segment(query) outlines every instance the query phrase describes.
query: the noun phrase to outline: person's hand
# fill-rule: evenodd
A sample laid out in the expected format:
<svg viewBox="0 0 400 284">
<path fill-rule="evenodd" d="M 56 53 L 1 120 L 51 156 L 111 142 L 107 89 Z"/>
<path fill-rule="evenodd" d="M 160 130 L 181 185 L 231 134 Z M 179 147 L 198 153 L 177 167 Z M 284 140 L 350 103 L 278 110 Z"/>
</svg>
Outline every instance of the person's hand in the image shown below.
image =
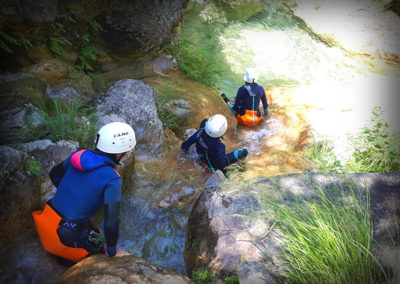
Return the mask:
<svg viewBox="0 0 400 284">
<path fill-rule="evenodd" d="M 239 149 L 235 151 L 234 150 L 234 155 L 238 160 L 246 158 L 248 154 L 248 152 L 247 148 L 241 148 Z"/>
<path fill-rule="evenodd" d="M 267 116 L 269 115 L 269 108 L 268 107 L 264 109 L 264 113 L 266 117 Z"/>
<path fill-rule="evenodd" d="M 229 99 L 227 98 L 226 94 L 222 93 L 221 96 L 226 103 L 229 103 Z"/>
</svg>

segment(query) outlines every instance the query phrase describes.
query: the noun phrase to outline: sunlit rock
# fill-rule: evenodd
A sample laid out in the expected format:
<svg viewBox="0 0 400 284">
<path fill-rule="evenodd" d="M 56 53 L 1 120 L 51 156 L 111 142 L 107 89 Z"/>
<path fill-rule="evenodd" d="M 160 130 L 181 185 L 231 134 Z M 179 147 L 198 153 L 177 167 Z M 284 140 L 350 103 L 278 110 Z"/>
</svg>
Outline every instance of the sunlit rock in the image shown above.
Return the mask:
<svg viewBox="0 0 400 284">
<path fill-rule="evenodd" d="M 69 269 L 58 281 L 59 284 L 66 283 L 73 283 L 77 284 L 82 283 L 91 283 L 95 284 L 100 283 L 166 283 L 164 284 L 193 283 L 190 279 L 170 269 L 148 262 L 141 258 L 130 255 L 117 256 L 111 258 L 104 255 L 94 255 L 84 259 Z"/>
<path fill-rule="evenodd" d="M 369 56 L 400 62 L 400 18 L 392 11 L 388 9 L 384 9 L 383 4 L 379 1 L 348 1 L 344 2 L 336 1 L 310 1 L 298 1 L 298 5 L 294 9 L 295 15 L 303 19 L 310 28 L 316 33 L 320 35 L 329 42 L 336 44 L 351 52 L 361 54 L 368 54 Z"/>
</svg>

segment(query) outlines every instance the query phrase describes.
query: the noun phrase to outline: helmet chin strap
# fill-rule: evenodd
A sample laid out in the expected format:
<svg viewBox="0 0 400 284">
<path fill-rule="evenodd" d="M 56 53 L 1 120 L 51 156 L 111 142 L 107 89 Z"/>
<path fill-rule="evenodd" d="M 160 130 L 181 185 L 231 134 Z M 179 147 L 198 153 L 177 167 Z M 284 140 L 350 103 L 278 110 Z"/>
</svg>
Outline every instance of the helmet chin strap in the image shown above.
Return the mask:
<svg viewBox="0 0 400 284">
<path fill-rule="evenodd" d="M 120 162 L 126 154 L 128 152 L 123 152 L 125 153 L 120 153 L 116 154 L 116 156 L 115 160 L 116 164 L 120 164 Z"/>
</svg>

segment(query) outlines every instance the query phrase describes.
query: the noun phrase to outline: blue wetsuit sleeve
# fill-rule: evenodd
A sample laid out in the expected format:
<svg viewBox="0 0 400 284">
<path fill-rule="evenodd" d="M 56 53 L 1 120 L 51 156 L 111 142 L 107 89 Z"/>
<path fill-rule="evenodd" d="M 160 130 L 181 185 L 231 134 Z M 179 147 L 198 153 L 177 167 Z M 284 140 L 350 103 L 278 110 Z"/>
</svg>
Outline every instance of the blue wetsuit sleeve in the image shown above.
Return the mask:
<svg viewBox="0 0 400 284">
<path fill-rule="evenodd" d="M 264 89 L 264 87 L 263 89 L 260 85 L 261 92 L 260 90 L 261 94 L 261 99 L 263 106 L 264 109 L 268 108 L 268 104 L 266 96 Z"/>
<path fill-rule="evenodd" d="M 70 163 L 70 156 L 65 160 L 52 168 L 49 173 L 49 177 L 52 182 L 54 186 L 58 187 Z"/>
<path fill-rule="evenodd" d="M 104 226 L 104 231 L 107 247 L 107 254 L 110 256 L 114 256 L 116 253 L 116 247 L 118 239 L 119 233 L 119 226 L 120 206 L 120 202 L 113 202 L 105 205 Z"/>
<path fill-rule="evenodd" d="M 198 131 L 195 133 L 185 141 L 181 144 L 181 149 L 185 152 L 187 152 L 191 145 L 195 143 L 197 139 L 197 135 L 199 131 Z"/>
<path fill-rule="evenodd" d="M 107 204 L 115 202 L 119 202 L 121 199 L 122 183 L 122 179 L 120 178 L 116 178 L 107 184 L 104 193 L 104 204 Z"/>
<path fill-rule="evenodd" d="M 235 100 L 235 102 L 232 108 L 235 112 L 240 114 L 240 111 L 242 107 L 244 91 L 242 86 L 240 89 L 239 87 Z"/>
<path fill-rule="evenodd" d="M 238 160 L 235 156 L 234 152 L 232 152 L 226 155 L 226 166 L 227 166 L 238 161 Z"/>
</svg>

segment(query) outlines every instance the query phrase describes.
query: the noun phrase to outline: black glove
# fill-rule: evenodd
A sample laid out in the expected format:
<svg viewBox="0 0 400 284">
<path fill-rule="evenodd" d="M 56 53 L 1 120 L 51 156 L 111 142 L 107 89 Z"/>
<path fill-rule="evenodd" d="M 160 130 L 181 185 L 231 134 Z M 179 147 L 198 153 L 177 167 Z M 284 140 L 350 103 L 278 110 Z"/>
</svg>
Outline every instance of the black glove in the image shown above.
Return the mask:
<svg viewBox="0 0 400 284">
<path fill-rule="evenodd" d="M 238 154 L 238 159 L 242 159 L 246 158 L 248 154 L 248 150 L 245 148 L 241 150 Z"/>
<path fill-rule="evenodd" d="M 222 92 L 221 96 L 226 103 L 229 103 L 230 102 L 226 95 L 223 93 Z"/>
<path fill-rule="evenodd" d="M 240 160 L 241 159 L 243 159 L 247 157 L 248 153 L 248 152 L 247 148 L 241 148 L 235 151 L 234 152 L 235 157 Z"/>
</svg>

